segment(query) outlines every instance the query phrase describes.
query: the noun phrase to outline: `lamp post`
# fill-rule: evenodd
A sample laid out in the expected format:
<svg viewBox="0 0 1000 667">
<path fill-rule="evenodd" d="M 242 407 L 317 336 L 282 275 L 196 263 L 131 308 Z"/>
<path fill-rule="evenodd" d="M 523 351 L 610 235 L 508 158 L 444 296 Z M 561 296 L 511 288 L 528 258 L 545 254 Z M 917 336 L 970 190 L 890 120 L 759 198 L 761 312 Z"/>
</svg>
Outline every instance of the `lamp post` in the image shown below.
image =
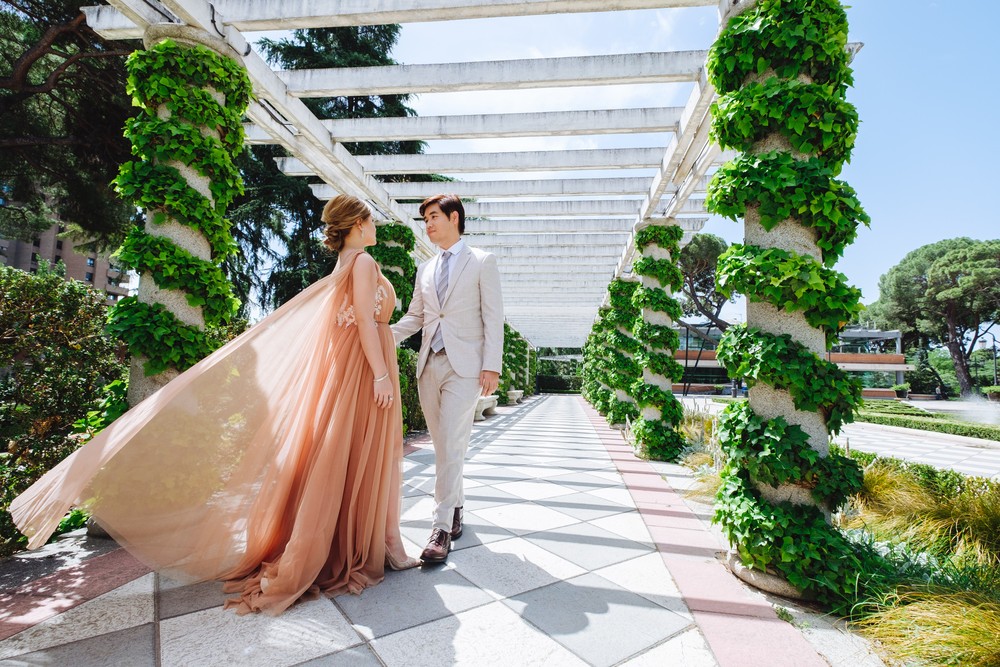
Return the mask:
<svg viewBox="0 0 1000 667">
<path fill-rule="evenodd" d="M 992 347 L 994 372 L 993 386 L 997 386 L 1000 382 L 998 382 L 997 348 L 998 343 L 995 335 L 991 332 L 986 331 L 983 335 L 989 335 L 992 339 L 993 343 Z M 985 339 L 980 339 L 980 345 L 985 348 Z"/>
</svg>

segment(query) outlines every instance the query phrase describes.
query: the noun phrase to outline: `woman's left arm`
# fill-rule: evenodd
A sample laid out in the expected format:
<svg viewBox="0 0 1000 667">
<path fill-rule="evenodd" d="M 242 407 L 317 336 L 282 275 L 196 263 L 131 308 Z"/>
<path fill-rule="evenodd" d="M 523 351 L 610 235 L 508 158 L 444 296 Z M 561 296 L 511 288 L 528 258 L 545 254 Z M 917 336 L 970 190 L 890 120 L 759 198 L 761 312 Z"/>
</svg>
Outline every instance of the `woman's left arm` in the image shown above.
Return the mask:
<svg viewBox="0 0 1000 667">
<path fill-rule="evenodd" d="M 374 375 L 373 397 L 376 404 L 382 408 L 388 407 L 392 399 L 392 383 L 378 336 L 377 325 L 374 315 L 376 290 L 378 285 L 378 269 L 374 259 L 364 253 L 355 262 L 352 269 L 353 287 L 353 301 L 356 324 L 362 349 Z"/>
</svg>

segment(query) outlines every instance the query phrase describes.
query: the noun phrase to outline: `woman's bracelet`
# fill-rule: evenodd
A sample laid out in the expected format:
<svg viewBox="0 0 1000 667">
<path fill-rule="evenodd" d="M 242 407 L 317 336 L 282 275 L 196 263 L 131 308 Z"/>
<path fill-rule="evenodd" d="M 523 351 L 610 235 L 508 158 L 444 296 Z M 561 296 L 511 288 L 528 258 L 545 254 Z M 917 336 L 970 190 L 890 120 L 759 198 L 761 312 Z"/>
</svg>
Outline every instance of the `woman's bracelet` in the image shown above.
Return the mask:
<svg viewBox="0 0 1000 667">
<path fill-rule="evenodd" d="M 373 383 L 377 383 L 388 378 L 389 377 L 389 373 L 388 370 L 385 374 L 380 377 L 375 379 Z"/>
</svg>

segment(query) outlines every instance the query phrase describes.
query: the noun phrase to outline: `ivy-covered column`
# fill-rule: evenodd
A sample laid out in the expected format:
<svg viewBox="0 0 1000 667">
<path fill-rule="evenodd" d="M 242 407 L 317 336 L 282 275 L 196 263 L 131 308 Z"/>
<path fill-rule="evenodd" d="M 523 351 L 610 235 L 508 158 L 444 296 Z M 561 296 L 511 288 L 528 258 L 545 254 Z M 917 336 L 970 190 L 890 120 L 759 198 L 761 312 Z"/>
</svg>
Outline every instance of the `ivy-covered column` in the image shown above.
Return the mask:
<svg viewBox="0 0 1000 667">
<path fill-rule="evenodd" d="M 225 43 L 184 26 L 152 26 L 145 36 L 147 50 L 135 52 L 128 60 L 128 91 L 142 111 L 128 122 L 125 131 L 136 159 L 123 165 L 115 183 L 120 194 L 146 211 L 144 224 L 132 230 L 117 253 L 119 262 L 141 273 L 139 295 L 120 301 L 109 314 L 109 328 L 128 344 L 133 357 L 128 399 L 133 406 L 215 349 L 220 343 L 205 329 L 228 322 L 239 305 L 220 266 L 223 259 L 236 250 L 224 212 L 235 196 L 242 192 L 242 181 L 233 160 L 243 147 L 242 118 L 252 87 L 235 53 Z"/>
<path fill-rule="evenodd" d="M 605 382 L 611 391 L 606 416 L 609 423 L 615 425 L 634 421 L 639 415 L 638 407 L 630 392 L 633 384 L 642 377 L 642 368 L 638 360 L 644 346 L 632 337 L 632 329 L 641 312 L 633 303 L 633 297 L 639 282 L 616 279 L 608 285 L 608 292 L 610 309 L 604 313 L 602 320 L 603 326 L 597 341 L 604 351 L 602 366 Z"/>
<path fill-rule="evenodd" d="M 498 385 L 499 404 L 506 405 L 509 401 L 507 391 L 517 390 L 525 379 L 523 371 L 527 363 L 528 343 L 520 333 L 505 322 L 504 330 L 503 370 Z M 521 391 L 525 393 L 526 389 L 522 387 Z"/>
<path fill-rule="evenodd" d="M 631 393 L 640 409 L 640 415 L 633 425 L 632 434 L 636 445 L 646 457 L 661 460 L 675 460 L 686 442 L 677 429 L 683 418 L 683 408 L 672 392 L 672 382 L 683 377 L 683 366 L 674 360 L 673 353 L 679 343 L 679 337 L 671 324 L 682 316 L 681 305 L 670 294 L 682 286 L 682 275 L 675 261 L 683 231 L 673 220 L 650 220 L 636 232 L 636 247 L 641 251 L 641 258 L 633 264 L 633 270 L 642 280 L 634 292 L 633 303 L 642 312 L 633 329 L 634 338 L 644 346 L 637 358 L 642 369 L 642 377 L 632 384 Z"/>
<path fill-rule="evenodd" d="M 603 335 L 607 328 L 606 317 L 612 312 L 610 308 L 604 307 L 599 310 L 598 315 L 583 349 L 582 390 L 583 397 L 602 415 L 607 415 L 615 398 L 615 392 L 608 384 L 607 372 L 608 362 L 607 348 L 605 344 Z"/>
<path fill-rule="evenodd" d="M 738 3 L 739 15 L 732 16 L 709 53 L 708 74 L 720 97 L 713 108 L 713 137 L 721 146 L 742 152 L 718 171 L 709 187 L 708 210 L 745 223 L 745 244 L 732 246 L 719 260 L 718 285 L 723 294 L 743 293 L 748 301 L 747 325 L 730 327 L 719 344 L 718 358 L 732 377 L 744 377 L 750 387 L 748 403 L 735 403 L 725 411 L 719 430 L 720 444 L 727 461 L 714 515 L 735 549 L 734 568 L 755 585 L 787 595 L 798 594 L 833 600 L 852 588 L 860 564 L 850 543 L 829 522 L 830 513 L 860 486 L 860 470 L 853 461 L 828 452 L 829 436 L 850 420 L 861 396 L 859 385 L 823 357 L 844 325 L 859 311 L 860 292 L 830 268 L 854 239 L 858 225 L 869 223 L 851 187 L 836 179 L 853 146 L 858 124 L 856 111 L 844 98 L 850 79 L 846 14 L 837 0 L 762 0 Z"/>
<path fill-rule="evenodd" d="M 415 235 L 410 228 L 402 224 L 387 224 L 378 226 L 377 233 L 378 243 L 368 251 L 378 263 L 386 276 L 393 286 L 397 297 L 397 309 L 392 318 L 393 323 L 407 311 L 412 295 L 417 266 L 411 254 L 416 244 Z"/>
</svg>

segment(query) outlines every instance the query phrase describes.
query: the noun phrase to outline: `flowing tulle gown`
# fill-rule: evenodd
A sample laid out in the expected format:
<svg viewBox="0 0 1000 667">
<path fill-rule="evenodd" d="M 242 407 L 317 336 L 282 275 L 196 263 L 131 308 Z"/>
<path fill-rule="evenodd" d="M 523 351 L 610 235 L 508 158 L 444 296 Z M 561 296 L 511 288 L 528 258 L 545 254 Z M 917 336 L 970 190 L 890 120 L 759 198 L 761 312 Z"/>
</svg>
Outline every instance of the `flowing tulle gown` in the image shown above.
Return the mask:
<svg viewBox="0 0 1000 667">
<path fill-rule="evenodd" d="M 12 503 L 10 513 L 33 549 L 45 543 L 70 506 L 86 508 L 121 545 L 150 567 L 184 581 L 226 580 L 226 591 L 240 595 L 226 604 L 241 613 L 258 610 L 277 615 L 301 597 L 346 591 L 357 592 L 383 579 L 387 529 L 398 537 L 402 444 L 400 400 L 384 410 L 373 403 L 373 373 L 361 349 L 353 304 L 351 270 L 361 251 L 342 252 L 336 269 L 247 332 L 210 355 L 124 415 L 39 480 Z M 388 322 L 396 301 L 390 282 L 379 275 L 374 314 L 385 360 L 398 397 L 399 378 L 393 338 Z"/>
</svg>

